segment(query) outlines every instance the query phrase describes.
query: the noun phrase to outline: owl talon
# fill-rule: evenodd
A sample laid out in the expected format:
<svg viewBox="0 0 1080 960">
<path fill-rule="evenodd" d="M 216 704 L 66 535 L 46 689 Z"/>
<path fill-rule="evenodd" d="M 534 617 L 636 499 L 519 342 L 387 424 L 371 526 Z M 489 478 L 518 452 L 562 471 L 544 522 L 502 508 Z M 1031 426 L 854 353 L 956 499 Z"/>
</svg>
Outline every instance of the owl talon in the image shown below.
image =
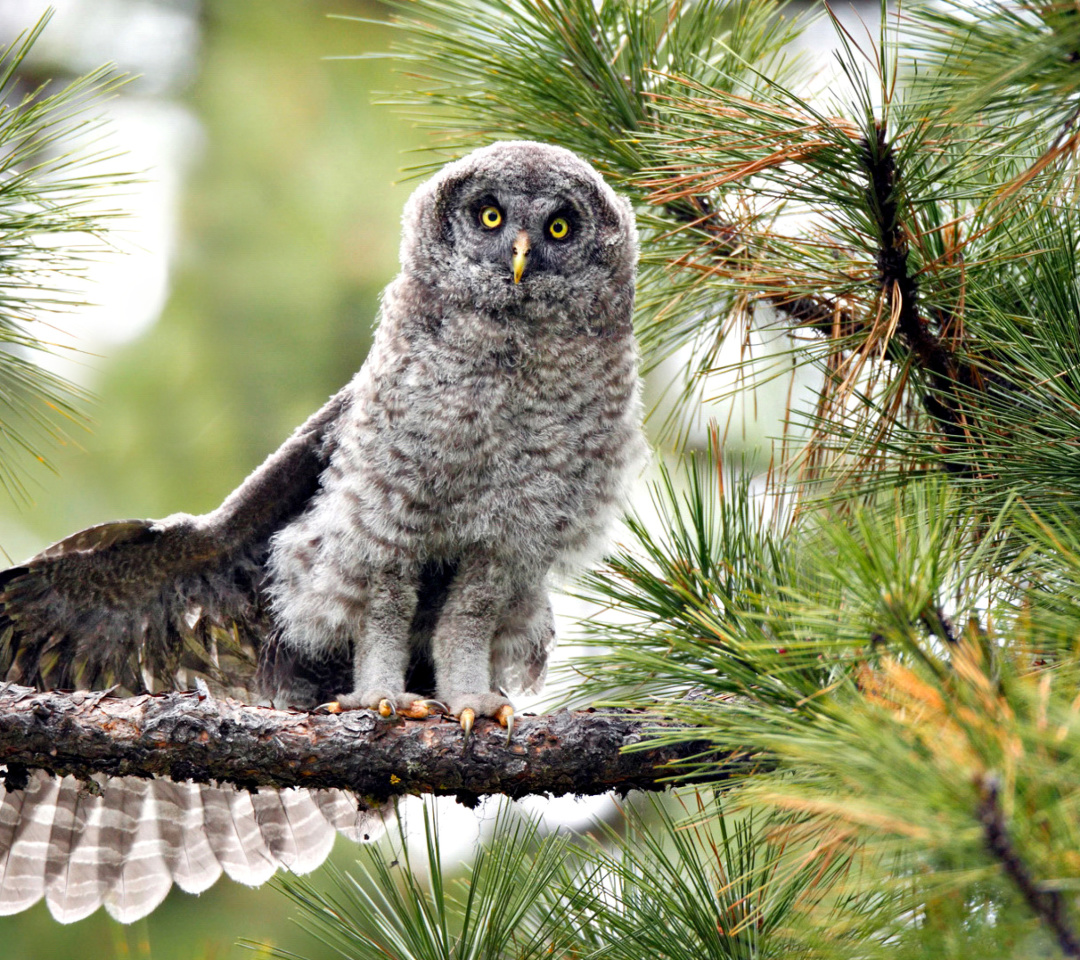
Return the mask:
<svg viewBox="0 0 1080 960">
<path fill-rule="evenodd" d="M 385 698 L 379 701 L 377 709 L 379 714 L 384 718 L 389 718 L 397 716 L 397 709 L 391 700 Z"/>
<path fill-rule="evenodd" d="M 459 715 L 459 721 L 464 733 L 464 742 L 467 743 L 475 722 L 475 711 L 467 707 L 462 709 Z"/>
<path fill-rule="evenodd" d="M 510 744 L 514 726 L 515 713 L 513 708 L 510 704 L 505 704 L 496 711 L 494 718 L 499 724 L 507 729 L 506 745 Z"/>
<path fill-rule="evenodd" d="M 440 702 L 428 699 L 419 699 L 414 701 L 399 711 L 400 715 L 408 719 L 425 719 L 430 716 L 435 712 L 432 706 L 443 706 Z"/>
<path fill-rule="evenodd" d="M 405 708 L 400 711 L 400 715 L 409 719 L 425 719 L 431 716 L 435 713 L 449 713 L 448 709 L 445 704 L 440 701 L 432 699 L 419 699 L 414 701 Z"/>
<path fill-rule="evenodd" d="M 330 702 L 319 705 L 314 708 L 314 713 L 339 714 L 344 711 L 340 703 L 341 702 L 335 700 Z"/>
</svg>

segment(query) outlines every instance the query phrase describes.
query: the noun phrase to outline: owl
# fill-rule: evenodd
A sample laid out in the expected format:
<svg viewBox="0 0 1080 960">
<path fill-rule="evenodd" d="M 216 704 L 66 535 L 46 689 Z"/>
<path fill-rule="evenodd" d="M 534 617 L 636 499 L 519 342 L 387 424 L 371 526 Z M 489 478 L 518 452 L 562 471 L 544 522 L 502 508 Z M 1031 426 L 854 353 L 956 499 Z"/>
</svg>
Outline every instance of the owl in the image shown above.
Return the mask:
<svg viewBox="0 0 1080 960">
<path fill-rule="evenodd" d="M 532 142 L 502 142 L 448 165 L 414 192 L 404 211 L 400 272 L 384 292 L 373 346 L 359 373 L 212 513 L 102 524 L 69 537 L 0 576 L 0 677 L 41 687 L 98 688 L 118 685 L 129 693 L 189 687 L 196 678 L 274 705 L 423 715 L 434 708 L 459 719 L 466 738 L 477 716 L 492 717 L 512 731 L 511 694 L 540 687 L 555 636 L 548 584 L 598 552 L 644 454 L 637 356 L 632 324 L 637 244 L 632 210 L 590 166 L 565 149 Z M 326 855 L 335 829 L 362 837 L 370 819 L 341 791 L 236 791 L 229 787 L 113 778 L 94 797 L 75 782 L 36 772 L 25 791 L 0 792 L 0 913 L 16 912 L 44 896 L 57 919 L 75 920 L 102 905 L 127 921 L 152 911 L 173 882 L 197 892 L 225 872 L 248 883 L 260 882 L 280 864 L 309 870 Z"/>
</svg>

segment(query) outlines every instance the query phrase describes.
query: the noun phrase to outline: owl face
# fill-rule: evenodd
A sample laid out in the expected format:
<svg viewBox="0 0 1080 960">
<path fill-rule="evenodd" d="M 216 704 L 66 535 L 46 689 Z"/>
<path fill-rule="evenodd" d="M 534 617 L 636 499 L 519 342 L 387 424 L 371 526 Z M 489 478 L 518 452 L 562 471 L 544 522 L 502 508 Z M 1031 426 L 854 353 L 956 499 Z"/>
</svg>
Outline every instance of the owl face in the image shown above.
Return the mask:
<svg viewBox="0 0 1080 960">
<path fill-rule="evenodd" d="M 402 258 L 406 272 L 434 287 L 445 301 L 492 315 L 549 316 L 554 310 L 595 313 L 596 303 L 632 283 L 636 256 L 635 232 L 629 204 L 615 194 L 589 165 L 562 148 L 531 142 L 505 142 L 484 148 L 448 166 L 416 192 L 406 208 Z"/>
</svg>

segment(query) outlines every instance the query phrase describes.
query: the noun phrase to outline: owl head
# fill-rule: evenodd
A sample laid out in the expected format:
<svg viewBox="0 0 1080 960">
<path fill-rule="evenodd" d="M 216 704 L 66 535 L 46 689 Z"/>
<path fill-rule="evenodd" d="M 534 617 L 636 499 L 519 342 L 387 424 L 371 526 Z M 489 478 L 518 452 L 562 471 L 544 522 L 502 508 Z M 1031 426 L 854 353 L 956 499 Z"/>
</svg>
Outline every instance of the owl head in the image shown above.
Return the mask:
<svg viewBox="0 0 1080 960">
<path fill-rule="evenodd" d="M 591 166 L 566 149 L 535 142 L 517 141 L 494 143 L 448 165 L 414 192 L 404 212 L 401 257 L 405 274 L 432 289 L 447 304 L 503 318 L 566 316 L 611 316 L 613 303 L 632 297 L 637 248 L 633 214 L 628 201 L 616 195 Z"/>
</svg>

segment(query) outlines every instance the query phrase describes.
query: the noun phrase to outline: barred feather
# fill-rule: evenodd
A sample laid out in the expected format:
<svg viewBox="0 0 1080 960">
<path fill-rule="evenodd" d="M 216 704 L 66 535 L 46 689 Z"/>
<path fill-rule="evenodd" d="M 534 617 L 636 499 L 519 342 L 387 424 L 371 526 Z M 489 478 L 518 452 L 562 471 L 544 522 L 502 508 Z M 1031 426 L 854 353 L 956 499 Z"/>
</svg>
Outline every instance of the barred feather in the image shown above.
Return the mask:
<svg viewBox="0 0 1080 960">
<path fill-rule="evenodd" d="M 64 924 L 80 920 L 102 906 L 116 919 L 127 924 L 152 912 L 175 884 L 190 894 L 204 891 L 225 872 L 234 880 L 257 887 L 281 868 L 303 874 L 315 869 L 328 857 L 338 831 L 355 841 L 369 838 L 381 829 L 382 813 L 359 810 L 356 800 L 343 791 L 268 790 L 250 793 L 229 787 L 132 778 L 95 778 L 96 791 L 72 777 L 57 778 L 36 770 L 24 790 L 0 791 L 0 915 L 20 913 L 44 897 L 53 917 Z"/>
</svg>

